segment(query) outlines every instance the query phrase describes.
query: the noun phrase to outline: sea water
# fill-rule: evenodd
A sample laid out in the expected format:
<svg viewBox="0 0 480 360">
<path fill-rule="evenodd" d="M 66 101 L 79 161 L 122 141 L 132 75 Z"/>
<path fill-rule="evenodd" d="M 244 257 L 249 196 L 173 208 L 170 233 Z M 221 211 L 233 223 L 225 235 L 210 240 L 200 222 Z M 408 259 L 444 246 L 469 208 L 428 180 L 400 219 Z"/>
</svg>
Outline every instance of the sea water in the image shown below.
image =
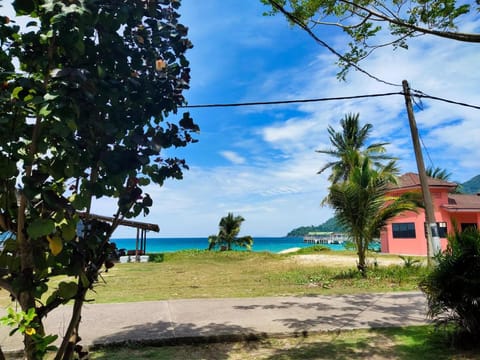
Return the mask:
<svg viewBox="0 0 480 360">
<path fill-rule="evenodd" d="M 147 253 L 154 253 L 173 252 L 182 250 L 193 249 L 203 250 L 208 249 L 208 239 L 199 237 L 197 238 L 147 238 L 146 245 L 146 249 Z M 265 251 L 275 253 L 292 248 L 302 248 L 312 246 L 312 244 L 303 242 L 303 237 L 254 237 L 254 242 L 251 250 L 258 252 Z M 111 239 L 116 244 L 118 249 L 123 249 L 130 250 L 135 249 L 136 243 L 136 238 L 125 238 L 121 239 Z M 345 250 L 344 246 L 340 244 L 323 245 L 327 246 L 334 250 Z"/>
</svg>

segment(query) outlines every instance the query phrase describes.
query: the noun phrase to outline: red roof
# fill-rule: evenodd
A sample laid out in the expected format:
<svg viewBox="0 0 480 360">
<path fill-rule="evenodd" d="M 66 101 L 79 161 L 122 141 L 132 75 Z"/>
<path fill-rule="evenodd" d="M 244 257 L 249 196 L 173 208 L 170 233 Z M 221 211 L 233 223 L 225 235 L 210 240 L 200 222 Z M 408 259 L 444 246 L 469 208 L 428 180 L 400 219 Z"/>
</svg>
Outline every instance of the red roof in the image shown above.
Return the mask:
<svg viewBox="0 0 480 360">
<path fill-rule="evenodd" d="M 480 211 L 480 195 L 456 194 L 448 194 L 448 204 L 441 205 L 448 210 L 457 211 Z"/>
<path fill-rule="evenodd" d="M 419 175 L 414 173 L 408 173 L 401 175 L 398 179 L 398 184 L 390 186 L 390 189 L 406 189 L 417 188 L 421 187 Z M 428 177 L 428 186 L 437 188 L 441 187 L 450 188 L 456 188 L 458 184 L 451 182 L 447 181 Z"/>
</svg>

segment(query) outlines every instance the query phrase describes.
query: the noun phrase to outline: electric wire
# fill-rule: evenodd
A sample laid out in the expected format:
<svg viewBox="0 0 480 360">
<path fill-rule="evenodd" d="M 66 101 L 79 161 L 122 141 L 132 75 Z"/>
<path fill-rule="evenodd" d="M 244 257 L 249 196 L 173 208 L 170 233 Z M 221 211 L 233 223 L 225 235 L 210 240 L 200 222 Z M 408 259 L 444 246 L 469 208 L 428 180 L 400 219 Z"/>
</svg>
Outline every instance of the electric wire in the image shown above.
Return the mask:
<svg viewBox="0 0 480 360">
<path fill-rule="evenodd" d="M 466 103 L 443 98 L 429 95 L 423 93 L 419 93 L 414 95 L 417 96 L 415 97 L 430 99 L 448 103 L 457 105 L 471 108 L 475 109 L 480 110 L 480 105 L 474 105 Z"/>
<path fill-rule="evenodd" d="M 366 98 L 383 97 L 395 95 L 403 95 L 403 92 L 391 92 L 385 93 L 369 94 L 348 96 L 305 99 L 285 100 L 271 101 L 256 101 L 252 102 L 230 103 L 217 103 L 209 104 L 187 105 L 181 106 L 181 108 L 204 108 L 227 107 L 237 107 L 252 106 L 275 105 L 317 102 L 346 100 Z"/>
<path fill-rule="evenodd" d="M 423 149 L 424 149 L 427 156 L 431 165 L 432 169 L 434 168 L 434 163 L 430 155 L 430 153 L 425 143 L 421 134 L 419 134 L 419 138 L 421 142 Z"/>
<path fill-rule="evenodd" d="M 210 108 L 233 107 L 257 106 L 290 104 L 301 103 L 324 102 L 368 98 L 384 97 L 398 95 L 405 96 L 405 92 L 390 92 L 386 93 L 366 94 L 349 96 L 333 97 L 287 100 L 265 101 L 242 102 L 236 103 L 218 103 L 204 104 L 184 105 L 178 107 L 187 109 L 198 108 Z M 440 97 L 428 95 L 418 90 L 413 90 L 413 96 L 419 98 L 431 99 L 469 108 L 480 110 L 480 106 L 452 100 Z M 421 109 L 423 109 L 423 103 L 416 102 L 416 105 Z"/>
</svg>

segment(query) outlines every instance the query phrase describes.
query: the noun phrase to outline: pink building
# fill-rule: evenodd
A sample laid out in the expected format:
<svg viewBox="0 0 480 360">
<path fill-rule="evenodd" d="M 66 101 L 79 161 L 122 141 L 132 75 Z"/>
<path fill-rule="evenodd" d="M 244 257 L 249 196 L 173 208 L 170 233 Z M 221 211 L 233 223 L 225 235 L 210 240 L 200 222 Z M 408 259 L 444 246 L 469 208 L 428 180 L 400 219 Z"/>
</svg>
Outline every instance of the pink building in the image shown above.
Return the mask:
<svg viewBox="0 0 480 360">
<path fill-rule="evenodd" d="M 453 223 L 457 223 L 457 228 L 464 229 L 470 226 L 480 228 L 480 194 L 476 195 L 456 194 L 452 193 L 458 184 L 432 178 L 428 178 L 428 183 L 432 198 L 436 221 L 439 227 L 441 248 L 445 250 L 447 243 L 447 234 L 453 232 Z M 417 212 L 405 212 L 390 220 L 380 234 L 381 252 L 386 253 L 416 255 L 427 255 L 427 251 L 425 227 L 425 214 L 423 209 L 418 209 Z M 388 195 L 397 196 L 408 191 L 421 191 L 419 176 L 413 173 L 407 173 L 400 177 L 397 185 L 392 187 Z"/>
</svg>

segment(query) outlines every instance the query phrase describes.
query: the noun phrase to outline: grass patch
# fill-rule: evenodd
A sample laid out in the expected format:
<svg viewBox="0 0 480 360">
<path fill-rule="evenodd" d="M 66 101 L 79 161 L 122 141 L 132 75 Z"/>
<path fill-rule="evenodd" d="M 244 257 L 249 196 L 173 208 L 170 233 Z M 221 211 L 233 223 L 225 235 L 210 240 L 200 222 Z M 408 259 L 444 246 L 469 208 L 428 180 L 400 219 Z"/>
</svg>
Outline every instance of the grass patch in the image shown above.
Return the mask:
<svg viewBox="0 0 480 360">
<path fill-rule="evenodd" d="M 363 279 L 356 270 L 354 265 L 330 265 L 327 259 L 322 263 L 302 263 L 293 261 L 290 254 L 281 255 L 264 252 L 233 251 L 229 252 L 212 252 L 201 250 L 190 250 L 172 253 L 156 254 L 152 259 L 158 262 L 117 264 L 107 272 L 103 273 L 100 281 L 88 295 L 88 299 L 93 299 L 99 303 L 109 303 L 197 298 L 255 297 L 264 296 L 302 296 L 320 294 L 326 295 L 335 294 L 416 290 L 418 282 L 425 272 L 425 267 L 417 266 L 407 268 L 401 265 L 397 265 L 372 267 L 368 277 Z M 0 291 L 0 305 L 6 305 L 10 302 L 5 291 Z M 320 251 L 326 255 L 338 256 L 339 252 Z M 61 279 L 55 278 L 49 283 L 54 287 Z"/>
<path fill-rule="evenodd" d="M 424 267 L 406 268 L 402 266 L 374 267 L 367 279 L 362 278 L 352 266 L 332 267 L 327 264 L 301 264 L 293 262 L 288 255 L 252 252 L 229 252 L 184 251 L 173 253 L 165 253 L 161 263 L 135 263 L 119 264 L 103 275 L 105 282 L 95 286 L 95 293 L 90 295 L 98 302 L 106 303 L 171 299 L 247 297 L 325 294 L 343 294 L 348 293 L 417 290 L 418 279 L 426 272 Z"/>
<path fill-rule="evenodd" d="M 302 248 L 290 254 L 300 255 L 301 254 L 315 254 L 329 252 L 330 252 L 334 251 L 330 248 L 326 246 L 318 244 L 315 245 Z"/>
<path fill-rule="evenodd" d="M 92 359 L 103 360 L 158 359 L 215 359 L 219 360 L 256 359 L 282 360 L 307 359 L 403 359 L 413 360 L 478 359 L 480 354 L 479 350 L 467 351 L 455 349 L 449 346 L 443 333 L 434 331 L 433 326 L 411 326 L 413 327 L 348 331 L 316 334 L 305 337 L 274 339 L 265 339 L 261 341 L 252 341 L 246 342 L 154 347 L 138 347 L 106 348 L 92 352 Z"/>
</svg>

